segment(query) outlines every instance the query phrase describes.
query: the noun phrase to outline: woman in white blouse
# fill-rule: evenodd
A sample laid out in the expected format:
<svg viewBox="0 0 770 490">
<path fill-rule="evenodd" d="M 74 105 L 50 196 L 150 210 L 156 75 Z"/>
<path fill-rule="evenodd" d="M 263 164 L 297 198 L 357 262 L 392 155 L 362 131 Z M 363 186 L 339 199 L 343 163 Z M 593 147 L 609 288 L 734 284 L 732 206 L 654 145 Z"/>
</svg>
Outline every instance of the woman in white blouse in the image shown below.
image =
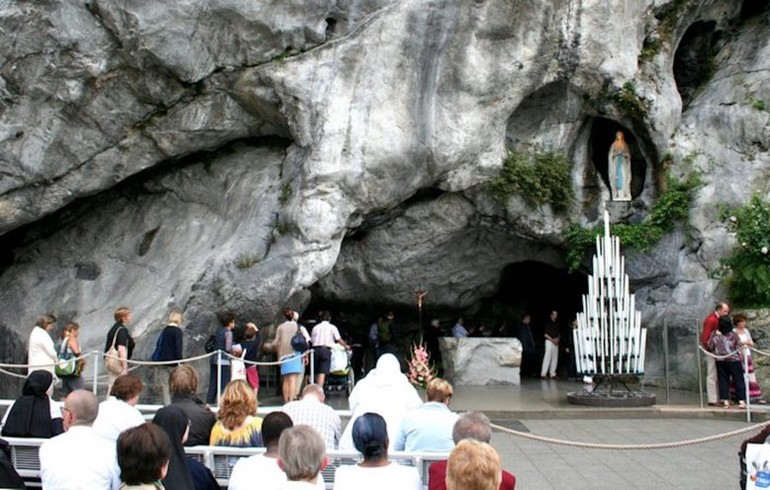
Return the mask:
<svg viewBox="0 0 770 490">
<path fill-rule="evenodd" d="M 54 328 L 56 320 L 54 316 L 50 314 L 46 314 L 41 316 L 37 319 L 29 338 L 28 351 L 28 375 L 37 370 L 44 370 L 49 372 L 55 377 L 54 367 L 58 361 L 58 357 L 50 331 Z"/>
</svg>

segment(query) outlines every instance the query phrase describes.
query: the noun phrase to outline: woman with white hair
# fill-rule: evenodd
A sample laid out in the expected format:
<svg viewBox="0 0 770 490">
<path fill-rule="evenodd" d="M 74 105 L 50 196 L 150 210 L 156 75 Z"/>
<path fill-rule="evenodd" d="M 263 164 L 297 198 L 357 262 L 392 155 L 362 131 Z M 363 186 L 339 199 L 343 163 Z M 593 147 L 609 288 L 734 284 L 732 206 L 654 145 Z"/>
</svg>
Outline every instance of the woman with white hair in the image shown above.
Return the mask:
<svg viewBox="0 0 770 490">
<path fill-rule="evenodd" d="M 350 451 L 355 449 L 352 436 L 353 427 L 356 419 L 363 414 L 369 412 L 376 413 L 382 416 L 386 421 L 389 441 L 389 450 L 394 451 L 393 447 L 398 438 L 403 418 L 406 412 L 421 405 L 422 401 L 416 390 L 401 371 L 399 362 L 393 354 L 384 354 L 378 359 L 376 368 L 369 372 L 366 377 L 356 384 L 349 398 L 351 418 L 342 435 L 339 445 L 339 449 Z"/>
</svg>

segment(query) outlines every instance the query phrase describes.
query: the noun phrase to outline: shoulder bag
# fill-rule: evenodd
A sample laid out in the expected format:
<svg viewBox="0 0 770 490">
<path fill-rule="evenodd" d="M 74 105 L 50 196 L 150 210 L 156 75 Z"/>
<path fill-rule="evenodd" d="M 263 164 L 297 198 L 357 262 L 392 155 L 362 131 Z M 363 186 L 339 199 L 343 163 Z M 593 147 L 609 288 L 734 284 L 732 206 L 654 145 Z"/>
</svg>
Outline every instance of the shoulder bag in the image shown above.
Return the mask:
<svg viewBox="0 0 770 490">
<path fill-rule="evenodd" d="M 105 366 L 109 372 L 115 375 L 120 375 L 123 371 L 123 361 L 119 358 L 119 354 L 116 345 L 116 340 L 121 328 L 126 328 L 121 326 L 115 332 L 111 346 L 105 354 L 104 360 Z"/>
</svg>

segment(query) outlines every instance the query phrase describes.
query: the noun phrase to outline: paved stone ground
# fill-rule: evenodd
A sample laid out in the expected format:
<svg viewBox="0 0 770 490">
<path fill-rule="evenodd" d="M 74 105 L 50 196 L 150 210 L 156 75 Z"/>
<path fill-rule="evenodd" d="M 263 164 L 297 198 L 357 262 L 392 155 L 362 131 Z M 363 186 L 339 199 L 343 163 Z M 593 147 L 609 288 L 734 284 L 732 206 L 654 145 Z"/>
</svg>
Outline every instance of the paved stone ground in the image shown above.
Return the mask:
<svg viewBox="0 0 770 490">
<path fill-rule="evenodd" d="M 738 464 L 737 451 L 740 444 L 749 434 L 698 445 L 666 450 L 616 451 L 580 449 L 528 440 L 496 431 L 491 442 L 500 454 L 505 468 L 516 476 L 518 489 L 609 489 L 628 488 L 728 489 L 738 487 Z M 577 441 L 630 444 L 640 444 L 677 441 L 698 438 L 740 429 L 750 424 L 732 420 L 680 419 L 655 420 L 645 419 L 596 419 L 544 420 L 521 420 L 530 433 L 549 437 Z"/>
</svg>

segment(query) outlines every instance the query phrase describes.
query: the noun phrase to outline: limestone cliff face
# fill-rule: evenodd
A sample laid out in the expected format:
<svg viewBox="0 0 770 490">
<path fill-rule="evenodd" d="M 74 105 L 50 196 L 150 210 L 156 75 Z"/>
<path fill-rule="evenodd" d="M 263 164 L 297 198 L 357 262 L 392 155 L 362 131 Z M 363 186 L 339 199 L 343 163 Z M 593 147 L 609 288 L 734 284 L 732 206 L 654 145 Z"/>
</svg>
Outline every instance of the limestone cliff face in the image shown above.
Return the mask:
<svg viewBox="0 0 770 490">
<path fill-rule="evenodd" d="M 647 323 L 654 328 L 666 321 L 686 343 L 698 319 L 723 292 L 710 273 L 734 244 L 717 218 L 718 205 L 742 202 L 754 191 L 766 193 L 770 114 L 752 101 L 770 101 L 770 14 L 762 4 L 719 0 L 598 2 L 589 0 L 560 2 L 369 0 L 334 1 L 134 0 L 12 2 L 0 8 L 0 229 L 3 252 L 0 273 L 0 323 L 26 337 L 35 315 L 48 310 L 81 322 L 86 343 L 97 347 L 117 305 L 133 306 L 138 336 L 156 330 L 169 306 L 181 307 L 193 323 L 187 339 L 200 340 L 218 311 L 231 310 L 266 324 L 283 306 L 306 307 L 314 296 L 343 303 L 411 305 L 416 284 L 429 289 L 433 307 L 472 311 L 497 290 L 504 266 L 533 261 L 564 268 L 564 232 L 569 223 L 594 224 L 609 193 L 602 172 L 607 148 L 598 144 L 619 128 L 627 133 L 634 161 L 634 203 L 617 212 L 614 220 L 641 219 L 658 194 L 668 160 L 674 176 L 700 169 L 705 177 L 690 215 L 691 230 L 673 232 L 647 254 L 630 254 L 627 264 Z M 531 210 L 516 195 L 503 207 L 492 200 L 485 184 L 499 172 L 507 146 L 524 150 L 538 146 L 567 154 L 578 204 L 562 216 L 547 207 Z M 631 87 L 634 107 L 614 95 Z M 652 354 L 648 372 L 660 371 L 659 357 Z"/>
</svg>

